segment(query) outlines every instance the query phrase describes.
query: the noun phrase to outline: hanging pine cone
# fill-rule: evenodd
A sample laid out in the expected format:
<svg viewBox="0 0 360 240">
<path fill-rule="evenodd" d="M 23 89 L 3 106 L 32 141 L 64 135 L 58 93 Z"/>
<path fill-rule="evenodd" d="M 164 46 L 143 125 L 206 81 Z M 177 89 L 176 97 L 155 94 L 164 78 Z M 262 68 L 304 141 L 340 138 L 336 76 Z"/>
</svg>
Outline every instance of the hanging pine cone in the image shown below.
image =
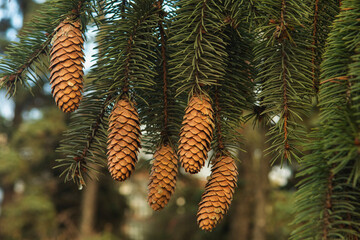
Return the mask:
<svg viewBox="0 0 360 240">
<path fill-rule="evenodd" d="M 163 145 L 157 149 L 154 155 L 154 161 L 150 175 L 150 182 L 148 186 L 148 202 L 153 210 L 159 210 L 165 207 L 174 191 L 175 188 L 178 162 L 177 156 L 171 146 L 169 144 Z"/>
<path fill-rule="evenodd" d="M 50 54 L 51 57 L 50 62 L 51 75 L 50 73 L 50 82 L 53 96 L 59 108 L 64 112 L 72 112 L 78 108 L 82 93 L 83 85 L 83 63 L 84 59 L 83 48 L 84 39 L 83 39 L 80 20 L 72 22 L 69 20 L 65 20 L 58 25 L 59 26 L 55 29 L 56 33 L 53 38 L 53 42 Z"/>
<path fill-rule="evenodd" d="M 218 222 L 220 222 L 226 213 L 231 203 L 236 185 L 237 177 L 238 174 L 236 165 L 234 159 L 228 156 L 219 156 L 215 161 L 215 163 L 212 167 L 212 172 L 210 178 L 205 187 L 205 191 L 202 196 L 197 215 L 197 220 L 200 228 L 204 230 L 211 231 L 215 227 Z"/>
<path fill-rule="evenodd" d="M 109 132 L 107 145 L 108 165 L 109 171 L 114 180 L 125 181 L 131 174 L 135 167 L 137 160 L 137 155 L 140 148 L 140 134 L 141 136 L 139 119 L 137 111 L 132 102 L 127 98 L 119 100 L 115 105 L 110 115 L 109 124 Z"/>
<path fill-rule="evenodd" d="M 201 94 L 192 96 L 185 111 L 180 134 L 179 146 L 179 150 L 178 152 L 182 166 L 186 172 L 192 173 L 196 173 L 200 171 L 201 167 L 203 167 L 207 158 L 208 151 L 210 150 L 210 145 L 213 135 L 214 124 L 213 111 L 209 97 L 204 94 Z"/>
</svg>

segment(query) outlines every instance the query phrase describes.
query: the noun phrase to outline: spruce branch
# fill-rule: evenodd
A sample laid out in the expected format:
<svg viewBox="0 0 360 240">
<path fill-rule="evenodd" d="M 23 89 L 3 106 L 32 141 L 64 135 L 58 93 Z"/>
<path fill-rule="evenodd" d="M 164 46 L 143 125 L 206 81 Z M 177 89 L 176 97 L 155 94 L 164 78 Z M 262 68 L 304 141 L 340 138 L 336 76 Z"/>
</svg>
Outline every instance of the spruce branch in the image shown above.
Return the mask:
<svg viewBox="0 0 360 240">
<path fill-rule="evenodd" d="M 133 28 L 129 35 L 127 42 L 125 53 L 126 58 L 125 59 L 124 74 L 123 72 L 124 77 L 122 89 L 122 92 L 126 95 L 129 90 L 130 78 L 132 77 L 130 71 L 130 62 L 133 58 L 132 53 L 133 55 L 132 50 L 134 42 L 135 35 L 137 34 L 137 31 L 140 26 L 148 17 L 149 16 L 145 15 L 138 20 L 136 24 Z"/>
<path fill-rule="evenodd" d="M 158 26 L 160 34 L 161 49 L 162 67 L 163 92 L 164 104 L 163 108 L 164 116 L 164 128 L 162 134 L 167 137 L 168 131 L 168 94 L 167 65 L 166 48 L 165 31 L 163 25 L 164 17 L 165 13 L 163 9 L 162 8 L 163 1 L 161 0 L 157 2 L 157 5 L 159 16 Z"/>
<path fill-rule="evenodd" d="M 317 40 L 316 39 L 318 24 L 319 5 L 319 0 L 316 0 L 315 2 L 314 11 L 313 30 L 313 40 L 312 45 L 313 43 L 312 54 L 312 71 L 313 83 L 313 87 L 316 93 L 318 92 L 318 87 L 316 81 L 316 74 L 315 76 L 316 69 L 315 60 L 316 56 L 315 52 L 315 48 Z"/>
<path fill-rule="evenodd" d="M 220 15 L 219 19 L 223 20 L 229 18 L 234 19 L 234 23 L 226 22 L 222 27 L 222 34 L 228 37 L 224 40 L 226 45 L 225 50 L 226 54 L 223 58 L 225 73 L 223 79 L 219 79 L 211 90 L 214 101 L 215 119 L 215 138 L 211 147 L 216 151 L 221 149 L 235 153 L 235 150 L 240 150 L 240 144 L 235 144 L 243 141 L 240 133 L 241 125 L 245 119 L 243 115 L 245 111 L 252 111 L 255 100 L 254 87 L 254 78 L 255 72 L 254 68 L 252 47 L 254 42 L 253 35 L 249 33 L 250 24 L 246 22 L 247 13 L 247 5 L 239 2 L 230 0 L 226 2 L 220 7 Z M 234 24 L 237 26 L 234 30 Z"/>
<path fill-rule="evenodd" d="M 221 116 L 220 118 L 221 110 L 219 100 L 219 91 L 217 85 L 215 88 L 215 120 L 216 136 L 217 144 L 219 151 L 223 151 L 225 147 L 224 147 L 222 131 L 221 126 Z"/>
<path fill-rule="evenodd" d="M 40 48 L 34 51 L 30 57 L 24 64 L 20 66 L 16 72 L 9 75 L 3 76 L 0 81 L 0 87 L 4 86 L 8 89 L 8 93 L 12 93 L 14 88 L 14 85 L 19 77 L 23 74 L 24 71 L 29 68 L 34 61 L 38 59 L 41 54 L 47 54 L 47 50 L 50 43 L 52 39 L 56 32 L 54 31 L 50 34 L 48 34 L 47 39 L 43 44 L 41 44 Z"/>
<path fill-rule="evenodd" d="M 99 42 L 101 48 L 108 49 L 107 54 L 101 57 L 101 61 L 109 67 L 108 71 L 113 77 L 113 85 L 111 89 L 122 92 L 119 94 L 135 94 L 135 89 L 148 88 L 154 84 L 153 77 L 155 76 L 153 59 L 155 59 L 155 55 L 153 49 L 156 42 L 155 37 L 152 33 L 157 22 L 156 9 L 153 5 L 153 1 L 145 0 L 140 0 L 133 2 L 129 2 L 125 12 L 120 12 L 110 19 L 106 19 L 105 24 L 100 32 L 103 39 Z"/>
<path fill-rule="evenodd" d="M 89 152 L 89 150 L 92 146 L 92 144 L 94 141 L 96 137 L 98 132 L 99 132 L 100 128 L 103 123 L 107 106 L 109 105 L 113 97 L 112 95 L 109 95 L 105 100 L 103 104 L 102 105 L 101 110 L 98 115 L 91 127 L 90 133 L 88 134 L 86 144 L 80 156 L 74 157 L 75 160 L 84 162 L 86 157 Z"/>
<path fill-rule="evenodd" d="M 202 40 L 202 35 L 204 34 L 205 36 L 206 32 L 206 29 L 203 23 L 204 23 L 205 14 L 207 10 L 207 1 L 209 0 L 204 0 L 202 4 L 200 19 L 199 22 L 200 22 L 199 26 L 198 24 L 197 35 L 195 39 L 195 54 L 194 59 L 193 57 L 194 64 L 195 74 L 194 72 L 195 78 L 195 82 L 197 87 L 200 92 L 201 90 L 202 84 L 199 84 L 199 61 L 195 56 L 201 54 L 200 49 L 201 44 Z"/>
<path fill-rule="evenodd" d="M 171 65 L 174 70 L 174 77 L 177 81 L 178 90 L 177 93 L 187 92 L 191 95 L 204 91 L 206 92 L 205 88 L 211 86 L 216 85 L 216 81 L 219 80 L 222 82 L 224 74 L 224 69 L 223 58 L 226 57 L 225 46 L 225 42 L 226 36 L 222 33 L 223 21 L 222 14 L 217 1 L 209 0 L 200 1 L 196 0 L 187 1 L 183 0 L 178 2 L 177 16 L 171 28 L 176 29 L 177 34 L 170 39 L 171 45 L 178 48 L 178 52 L 172 55 Z"/>
<path fill-rule="evenodd" d="M 67 17 L 71 15 L 80 16 L 85 2 L 90 2 L 90 0 L 82 0 L 72 1 L 72 4 L 65 0 L 63 1 L 50 1 L 40 10 L 31 23 L 27 23 L 19 35 L 20 41 L 12 43 L 6 52 L 7 56 L 0 61 L 0 70 L 2 70 L 0 81 L 0 87 L 7 87 L 7 94 L 14 95 L 16 91 L 16 86 L 19 81 L 23 86 L 28 86 L 27 79 L 32 79 L 32 81 L 36 81 L 42 77 L 41 75 L 46 73 L 48 71 L 43 69 L 43 60 L 41 56 L 48 55 L 48 49 L 53 37 L 56 33 L 56 26 Z M 54 18 L 59 17 L 58 20 Z M 88 20 L 83 21 L 87 22 Z"/>
<path fill-rule="evenodd" d="M 358 6 L 355 0 L 342 1 L 341 11 L 337 16 L 328 37 L 328 44 L 323 57 L 319 96 L 320 117 L 319 128 L 313 131 L 314 140 L 306 144 L 306 149 L 311 152 L 304 157 L 299 177 L 305 177 L 299 183 L 299 189 L 297 193 L 296 208 L 297 213 L 295 222 L 298 226 L 292 234 L 291 239 L 319 238 L 324 239 L 356 239 L 360 238 L 359 213 L 360 205 L 358 199 L 360 195 L 359 182 L 360 175 L 358 147 L 355 140 L 359 130 L 359 115 L 355 109 L 359 106 L 359 100 L 356 96 L 359 91 L 358 87 L 353 88 L 357 81 L 359 65 L 357 50 L 360 42 L 353 30 L 354 24 L 358 24 L 356 19 L 359 19 L 360 13 L 354 6 Z M 314 220 L 319 218 L 322 224 L 314 224 Z M 316 196 L 311 195 L 316 189 Z M 312 203 L 308 202 L 311 197 Z"/>
<path fill-rule="evenodd" d="M 334 175 L 331 171 L 329 174 L 329 176 L 327 182 L 327 186 L 325 202 L 324 207 L 325 207 L 324 211 L 323 222 L 323 239 L 328 239 L 328 230 L 330 226 L 330 213 L 332 210 L 332 201 L 333 185 L 333 181 Z"/>
<path fill-rule="evenodd" d="M 93 168 L 91 163 L 102 166 L 105 158 L 106 132 L 107 121 L 106 119 L 109 114 L 109 106 L 113 100 L 113 96 L 109 95 L 104 97 L 105 91 L 100 89 L 92 82 L 86 89 L 86 93 L 79 109 L 72 115 L 69 129 L 65 132 L 64 137 L 58 149 L 58 151 L 64 154 L 65 158 L 57 160 L 58 164 L 55 168 L 62 168 L 64 169 L 61 176 L 64 176 L 64 181 L 73 181 L 80 186 L 85 185 L 84 175 L 88 175 L 91 179 L 91 171 L 98 171 Z"/>
<path fill-rule="evenodd" d="M 257 75 L 256 83 L 259 85 L 259 91 L 258 98 L 261 99 L 261 105 L 264 110 L 263 114 L 268 116 L 271 127 L 268 133 L 271 146 L 268 150 L 268 153 L 273 153 L 272 163 L 278 159 L 282 162 L 286 160 L 290 162 L 294 159 L 299 162 L 299 156 L 301 152 L 297 144 L 297 139 L 305 139 L 305 133 L 301 123 L 303 121 L 303 117 L 308 115 L 310 108 L 310 98 L 312 94 L 307 90 L 312 87 L 311 74 L 311 59 L 309 35 L 307 26 L 309 22 L 305 16 L 309 16 L 309 9 L 305 2 L 298 3 L 292 0 L 282 0 L 281 2 L 275 1 L 267 1 L 266 3 L 258 5 L 264 16 L 269 16 L 270 20 L 266 17 L 258 18 L 259 24 L 256 30 L 258 37 L 258 43 L 255 48 L 255 62 L 258 62 L 257 68 L 262 70 Z M 275 117 L 280 118 L 276 123 L 272 119 Z"/>
<path fill-rule="evenodd" d="M 329 33 L 331 25 L 335 17 L 339 11 L 338 0 L 332 0 L 330 1 L 326 0 L 317 0 L 313 3 L 312 18 L 312 49 L 311 47 L 312 55 L 312 74 L 313 88 L 315 93 L 317 94 L 319 90 L 320 74 L 320 64 L 322 61 L 322 56 L 324 52 L 326 39 Z"/>
<path fill-rule="evenodd" d="M 281 74 L 283 83 L 283 115 L 284 121 L 283 125 L 284 137 L 284 158 L 288 160 L 288 152 L 290 148 L 288 140 L 288 119 L 289 115 L 288 104 L 287 77 L 288 79 L 287 72 L 287 56 L 283 48 L 281 48 L 281 54 L 282 70 Z M 287 32 L 287 30 L 284 16 L 285 14 L 286 5 L 286 1 L 282 0 L 281 6 L 280 25 L 280 31 L 278 36 L 279 38 L 282 33 L 282 38 L 277 39 L 280 43 L 286 38 L 290 35 Z"/>
</svg>

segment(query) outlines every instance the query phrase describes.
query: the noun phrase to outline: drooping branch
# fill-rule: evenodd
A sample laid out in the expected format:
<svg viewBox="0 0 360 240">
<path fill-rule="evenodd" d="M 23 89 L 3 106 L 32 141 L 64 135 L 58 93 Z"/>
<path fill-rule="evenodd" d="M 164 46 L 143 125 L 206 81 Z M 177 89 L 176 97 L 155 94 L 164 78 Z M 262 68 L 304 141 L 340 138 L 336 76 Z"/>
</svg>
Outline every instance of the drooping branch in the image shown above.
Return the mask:
<svg viewBox="0 0 360 240">
<path fill-rule="evenodd" d="M 36 49 L 30 57 L 24 64 L 20 66 L 16 72 L 10 75 L 6 76 L 3 77 L 0 81 L 0 85 L 4 85 L 3 84 L 7 86 L 7 88 L 12 88 L 12 86 L 16 80 L 27 68 L 31 66 L 31 65 L 41 54 L 46 53 L 46 50 L 51 41 L 52 37 L 54 36 L 56 32 L 54 30 L 52 33 L 48 35 L 47 40 L 42 44 L 41 44 L 40 48 Z"/>
<path fill-rule="evenodd" d="M 71 125 L 69 130 L 65 135 L 66 137 L 58 149 L 67 154 L 66 159 L 57 160 L 59 163 L 56 168 L 67 166 L 60 176 L 65 175 L 65 181 L 74 180 L 81 188 L 85 183 L 83 175 L 85 174 L 89 175 L 91 169 L 93 169 L 93 165 L 89 164 L 89 161 L 96 164 L 100 164 L 97 157 L 94 156 L 100 154 L 102 150 L 99 149 L 99 142 L 104 142 L 101 130 L 105 123 L 104 118 L 106 113 L 107 107 L 113 99 L 113 95 L 111 94 L 105 99 L 99 98 L 95 100 L 92 98 L 99 97 L 90 93 L 90 95 L 85 98 L 82 103 L 79 110 L 75 113 L 74 117 L 79 121 L 84 122 L 89 122 L 86 127 L 79 127 L 79 124 Z M 76 138 L 80 133 L 85 135 L 81 140 Z M 88 113 L 89 107 L 93 113 Z M 89 114 L 92 116 L 89 118 Z"/>
<path fill-rule="evenodd" d="M 219 99 L 219 91 L 218 86 L 216 86 L 215 91 L 215 119 L 216 131 L 218 147 L 220 151 L 224 150 L 225 147 L 224 146 L 222 130 L 221 125 L 221 111 Z"/>
<path fill-rule="evenodd" d="M 113 97 L 112 95 L 109 95 L 104 102 L 102 106 L 101 110 L 98 115 L 94 122 L 91 126 L 91 130 L 87 138 L 86 146 L 84 148 L 80 156 L 75 157 L 74 160 L 79 161 L 83 163 L 85 163 L 85 159 L 88 153 L 89 148 L 90 149 L 93 142 L 99 130 L 104 118 L 106 110 L 106 108 Z"/>
<path fill-rule="evenodd" d="M 330 222 L 330 216 L 329 212 L 331 211 L 332 207 L 332 199 L 331 201 L 332 196 L 333 186 L 333 181 L 334 175 L 331 171 L 328 178 L 327 187 L 327 189 L 325 201 L 325 205 L 323 221 L 323 239 L 328 239 L 328 231 L 331 223 Z"/>
<path fill-rule="evenodd" d="M 171 27 L 174 29 L 175 35 L 169 39 L 170 45 L 179 49 L 172 54 L 170 64 L 173 64 L 173 79 L 178 82 L 177 95 L 187 91 L 189 95 L 204 93 L 206 92 L 206 87 L 216 85 L 216 80 L 223 80 L 225 72 L 223 62 L 226 55 L 225 48 L 226 47 L 224 34 L 222 30 L 224 26 L 224 19 L 225 17 L 220 9 L 220 5 L 215 2 L 217 1 L 179 0 L 175 6 L 179 6 L 176 11 L 178 15 Z"/>
<path fill-rule="evenodd" d="M 282 75 L 283 77 L 283 108 L 284 114 L 283 112 L 284 124 L 284 149 L 285 147 L 284 156 L 286 160 L 287 158 L 287 150 L 291 149 L 288 143 L 288 122 L 289 112 L 288 107 L 287 88 L 286 69 L 286 56 L 284 52 L 282 53 L 283 61 L 283 65 L 284 63 Z"/>
<path fill-rule="evenodd" d="M 24 63 L 18 67 L 18 69 L 12 73 L 13 74 L 3 76 L 0 80 L 0 86 L 5 86 L 8 88 L 8 92 L 12 92 L 15 84 L 17 80 L 23 73 L 26 70 L 43 54 L 47 54 L 47 49 L 53 38 L 56 33 L 56 28 L 54 28 L 54 30 L 50 33 L 45 33 L 46 37 L 46 40 L 37 48 L 30 55 L 28 59 L 26 59 Z M 78 16 L 83 5 L 86 0 L 79 0 L 79 1 L 76 7 L 72 10 L 70 15 L 73 14 L 76 16 Z M 64 19 L 59 20 L 59 22 L 63 21 L 67 16 L 66 16 L 62 18 Z"/>
<path fill-rule="evenodd" d="M 313 44 L 311 51 L 312 49 L 312 73 L 313 83 L 313 87 L 316 93 L 318 92 L 319 88 L 318 83 L 316 77 L 316 67 L 317 69 L 316 62 L 316 54 L 315 49 L 317 41 L 317 31 L 319 8 L 319 0 L 316 0 L 315 2 L 314 11 L 313 30 L 313 39 L 312 46 Z"/>
<path fill-rule="evenodd" d="M 195 82 L 198 89 L 200 91 L 203 86 L 203 84 L 199 84 L 199 73 L 200 75 L 199 69 L 201 50 L 200 46 L 203 38 L 203 34 L 206 34 L 206 30 L 204 25 L 205 13 L 207 9 L 207 1 L 209 0 L 204 0 L 202 6 L 200 21 L 200 23 L 198 27 L 197 32 L 198 33 L 195 40 L 196 44 L 195 45 L 194 65 L 195 63 Z"/>
<path fill-rule="evenodd" d="M 129 85 L 131 76 L 130 71 L 130 62 L 132 58 L 132 51 L 134 43 L 134 39 L 141 24 L 145 21 L 148 16 L 149 15 L 144 15 L 138 20 L 136 24 L 133 28 L 131 32 L 127 41 L 127 45 L 125 51 L 126 60 L 125 58 L 124 77 L 124 81 L 122 87 L 122 92 L 123 94 L 127 94 L 129 90 Z"/>
<path fill-rule="evenodd" d="M 303 117 L 309 113 L 309 106 L 311 93 L 309 91 L 313 86 L 311 78 L 311 50 L 309 46 L 311 42 L 308 37 L 309 33 L 306 28 L 309 19 L 303 16 L 309 16 L 310 8 L 303 2 L 299 2 L 292 0 L 286 0 L 278 1 L 275 0 L 259 5 L 259 10 L 263 11 L 264 15 L 268 14 L 273 15 L 273 18 L 264 17 L 263 19 L 259 19 L 258 36 L 261 41 L 254 47 L 255 57 L 255 61 L 259 70 L 256 79 L 260 86 L 258 96 L 261 106 L 265 108 L 264 113 L 269 116 L 268 122 L 270 126 L 269 133 L 269 139 L 272 143 L 268 150 L 275 154 L 271 162 L 275 162 L 277 159 L 290 161 L 294 160 L 299 161 L 301 152 L 297 145 L 298 139 L 305 138 L 305 130 L 302 125 L 298 123 L 303 121 Z M 280 119 L 274 121 L 274 117 Z"/>
<path fill-rule="evenodd" d="M 121 11 L 123 14 L 125 11 L 125 7 L 127 3 L 127 0 L 122 0 Z"/>
<path fill-rule="evenodd" d="M 283 113 L 284 123 L 283 127 L 284 131 L 284 158 L 286 159 L 288 158 L 287 153 L 287 152 L 290 148 L 288 141 L 288 117 L 289 117 L 287 89 L 287 56 L 282 47 L 281 58 L 282 56 L 282 70 L 283 92 Z M 286 3 L 285 0 L 282 0 L 281 12 L 280 21 L 280 30 L 285 39 L 286 37 L 287 36 L 283 34 L 283 31 L 286 31 L 285 18 L 284 16 L 285 14 Z M 279 39 L 280 42 L 283 39 Z"/>
<path fill-rule="evenodd" d="M 166 46 L 166 40 L 165 31 L 163 25 L 164 16 L 165 14 L 162 8 L 163 0 L 161 0 L 157 2 L 157 6 L 159 13 L 159 17 L 158 26 L 160 33 L 161 50 L 162 66 L 162 70 L 163 90 L 163 94 L 164 104 L 163 108 L 164 114 L 164 125 L 163 134 L 167 136 L 168 126 L 168 88 L 167 71 L 167 67 Z"/>
<path fill-rule="evenodd" d="M 127 93 L 129 90 L 129 77 L 130 67 L 131 51 L 133 39 L 133 34 L 130 35 L 126 49 L 126 57 L 127 55 L 125 62 L 124 77 L 124 81 L 122 89 L 123 93 Z"/>
</svg>

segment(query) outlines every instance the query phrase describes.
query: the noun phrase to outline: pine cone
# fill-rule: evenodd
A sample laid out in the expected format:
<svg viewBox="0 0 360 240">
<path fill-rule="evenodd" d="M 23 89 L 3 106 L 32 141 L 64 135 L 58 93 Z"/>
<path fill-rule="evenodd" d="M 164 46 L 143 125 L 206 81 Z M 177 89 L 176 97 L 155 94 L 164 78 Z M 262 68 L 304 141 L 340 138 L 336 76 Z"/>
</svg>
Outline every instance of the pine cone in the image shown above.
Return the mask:
<svg viewBox="0 0 360 240">
<path fill-rule="evenodd" d="M 172 147 L 168 144 L 169 145 L 163 145 L 157 149 L 154 155 L 154 161 L 150 175 L 150 182 L 148 186 L 148 202 L 151 207 L 156 211 L 161 209 L 165 207 L 174 191 L 176 182 L 177 169 L 178 161 L 177 156 L 174 151 Z"/>
<path fill-rule="evenodd" d="M 201 94 L 192 96 L 185 111 L 185 113 L 180 134 L 179 146 L 179 150 L 178 152 L 182 166 L 186 172 L 195 173 L 199 172 L 204 165 L 207 158 L 208 151 L 210 150 L 210 145 L 213 135 L 214 123 L 212 106 L 211 106 L 209 97 L 203 94 Z"/>
<path fill-rule="evenodd" d="M 51 75 L 50 73 L 50 82 L 53 96 L 59 108 L 64 112 L 72 112 L 78 108 L 82 93 L 83 85 L 83 63 L 84 59 L 83 48 L 83 42 L 84 42 L 81 30 L 81 25 L 80 20 L 72 22 L 69 20 L 65 20 L 58 25 L 59 26 L 55 29 L 56 33 L 53 38 L 53 42 L 50 54 L 51 57 L 50 62 Z"/>
<path fill-rule="evenodd" d="M 108 153 L 108 167 L 113 179 L 120 181 L 126 180 L 131 174 L 135 167 L 137 160 L 137 155 L 140 148 L 140 134 L 141 136 L 139 117 L 136 109 L 133 104 L 129 99 L 125 98 L 118 101 L 115 105 L 110 115 L 109 124 L 109 132 L 107 144 Z"/>
<path fill-rule="evenodd" d="M 221 221 L 228 209 L 232 200 L 237 179 L 238 174 L 236 165 L 234 159 L 228 156 L 222 156 L 217 158 L 215 163 L 212 167 L 212 172 L 210 178 L 205 187 L 205 191 L 202 196 L 197 215 L 197 220 L 200 228 L 204 230 L 211 231 L 215 227 L 217 223 Z"/>
</svg>

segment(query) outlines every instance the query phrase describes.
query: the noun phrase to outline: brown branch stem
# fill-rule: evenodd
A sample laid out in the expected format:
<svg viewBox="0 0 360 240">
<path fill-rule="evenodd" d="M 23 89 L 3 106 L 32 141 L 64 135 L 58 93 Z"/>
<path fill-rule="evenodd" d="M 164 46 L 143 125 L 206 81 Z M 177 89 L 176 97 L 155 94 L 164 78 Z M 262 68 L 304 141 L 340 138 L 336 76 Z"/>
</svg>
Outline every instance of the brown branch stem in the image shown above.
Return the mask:
<svg viewBox="0 0 360 240">
<path fill-rule="evenodd" d="M 8 86 L 10 86 L 23 72 L 26 69 L 43 53 L 44 53 L 46 48 L 47 48 L 50 43 L 52 38 L 56 32 L 55 29 L 52 33 L 47 36 L 47 40 L 41 44 L 41 46 L 33 52 L 29 59 L 22 65 L 20 66 L 16 72 L 10 75 L 6 76 L 4 76 L 1 80 L 1 82 L 3 82 Z"/>
<path fill-rule="evenodd" d="M 215 115 L 216 123 L 215 121 L 216 127 L 217 139 L 218 143 L 218 147 L 220 151 L 224 150 L 225 147 L 223 141 L 223 137 L 221 129 L 221 110 L 219 100 L 219 91 L 218 86 L 216 86 L 215 93 Z"/>
<path fill-rule="evenodd" d="M 159 11 L 159 18 L 158 25 L 160 33 L 161 45 L 162 68 L 163 88 L 164 108 L 164 134 L 166 134 L 168 126 L 168 94 L 167 69 L 166 45 L 166 37 L 164 27 L 163 28 L 164 13 L 162 8 L 163 0 L 159 0 L 157 3 L 157 7 Z"/>
<path fill-rule="evenodd" d="M 122 0 L 121 11 L 123 13 L 125 13 L 125 6 L 127 2 L 126 0 Z M 124 17 L 124 16 L 123 15 L 123 17 Z"/>
<path fill-rule="evenodd" d="M 350 78 L 347 76 L 340 76 L 338 77 L 334 77 L 329 79 L 323 80 L 325 81 L 320 82 L 320 86 L 321 85 L 328 82 L 336 83 L 340 84 L 340 82 L 334 80 L 346 80 L 346 81 Z"/>
<path fill-rule="evenodd" d="M 333 184 L 333 180 L 334 176 L 333 172 L 330 172 L 330 174 L 328 178 L 327 187 L 326 197 L 325 202 L 324 221 L 323 232 L 323 238 L 321 239 L 328 239 L 328 229 L 330 225 L 330 216 L 329 211 L 331 211 L 332 205 L 331 196 L 332 198 Z"/>
<path fill-rule="evenodd" d="M 287 86 L 287 79 L 286 69 L 287 67 L 286 62 L 287 58 L 285 54 L 283 48 L 282 50 L 282 65 L 283 63 L 282 70 L 283 90 L 283 103 L 284 115 L 283 113 L 284 121 L 283 129 L 284 131 L 284 150 L 285 148 L 284 155 L 285 159 L 288 159 L 287 152 L 290 148 L 288 141 L 288 122 L 289 112 L 288 107 Z M 285 25 L 285 12 L 286 4 L 285 0 L 282 0 L 281 13 L 281 26 Z"/>
<path fill-rule="evenodd" d="M 136 32 L 138 28 L 143 21 L 147 16 L 148 15 L 145 15 L 138 20 L 136 25 L 134 27 L 131 34 L 130 34 L 126 48 L 126 58 L 125 62 L 124 79 L 124 83 L 122 89 L 122 93 L 125 94 L 129 91 L 130 65 L 132 45 Z"/>
<path fill-rule="evenodd" d="M 95 121 L 92 125 L 91 128 L 91 132 L 89 133 L 86 145 L 83 150 L 80 156 L 74 157 L 74 159 L 76 162 L 80 162 L 80 166 L 82 166 L 84 164 L 86 164 L 86 160 L 85 159 L 98 132 L 100 128 L 100 126 L 103 120 L 108 102 L 112 99 L 113 96 L 110 94 L 105 100 L 103 104 L 102 108 Z M 79 170 L 84 171 L 86 171 L 86 169 L 84 166 L 83 168 L 79 167 L 82 169 L 77 169 L 76 172 L 77 176 L 79 176 Z M 80 183 L 83 184 L 84 186 L 84 183 Z"/>
<path fill-rule="evenodd" d="M 198 29 L 198 34 L 195 41 L 197 42 L 197 47 L 195 48 L 195 52 L 198 49 L 201 44 L 202 40 L 202 34 L 206 34 L 206 32 L 203 25 L 205 16 L 205 12 L 207 7 L 207 1 L 209 0 L 204 0 L 203 3 L 202 8 L 203 8 L 202 10 L 200 22 Z M 202 86 L 203 88 L 203 85 L 198 83 L 199 81 L 199 74 L 198 67 L 200 59 L 200 55 L 195 62 L 195 80 L 196 84 L 199 88 L 200 91 Z M 195 53 L 196 55 L 196 52 Z"/>
<path fill-rule="evenodd" d="M 130 36 L 128 42 L 128 44 L 126 48 L 126 54 L 127 56 L 125 62 L 124 79 L 124 84 L 122 88 L 122 92 L 125 93 L 127 93 L 129 90 L 129 86 L 128 88 L 129 82 L 129 78 L 130 66 L 129 68 L 131 55 L 132 43 L 135 30 L 134 31 Z"/>
<path fill-rule="evenodd" d="M 319 88 L 318 84 L 316 80 L 316 76 L 315 71 L 316 73 L 316 68 L 315 64 L 316 58 L 315 48 L 317 40 L 316 42 L 316 38 L 317 30 L 318 17 L 319 7 L 318 9 L 319 0 L 316 0 L 315 3 L 314 21 L 313 24 L 313 30 L 312 55 L 312 71 L 313 83 L 313 87 L 316 93 L 318 92 Z"/>
</svg>

